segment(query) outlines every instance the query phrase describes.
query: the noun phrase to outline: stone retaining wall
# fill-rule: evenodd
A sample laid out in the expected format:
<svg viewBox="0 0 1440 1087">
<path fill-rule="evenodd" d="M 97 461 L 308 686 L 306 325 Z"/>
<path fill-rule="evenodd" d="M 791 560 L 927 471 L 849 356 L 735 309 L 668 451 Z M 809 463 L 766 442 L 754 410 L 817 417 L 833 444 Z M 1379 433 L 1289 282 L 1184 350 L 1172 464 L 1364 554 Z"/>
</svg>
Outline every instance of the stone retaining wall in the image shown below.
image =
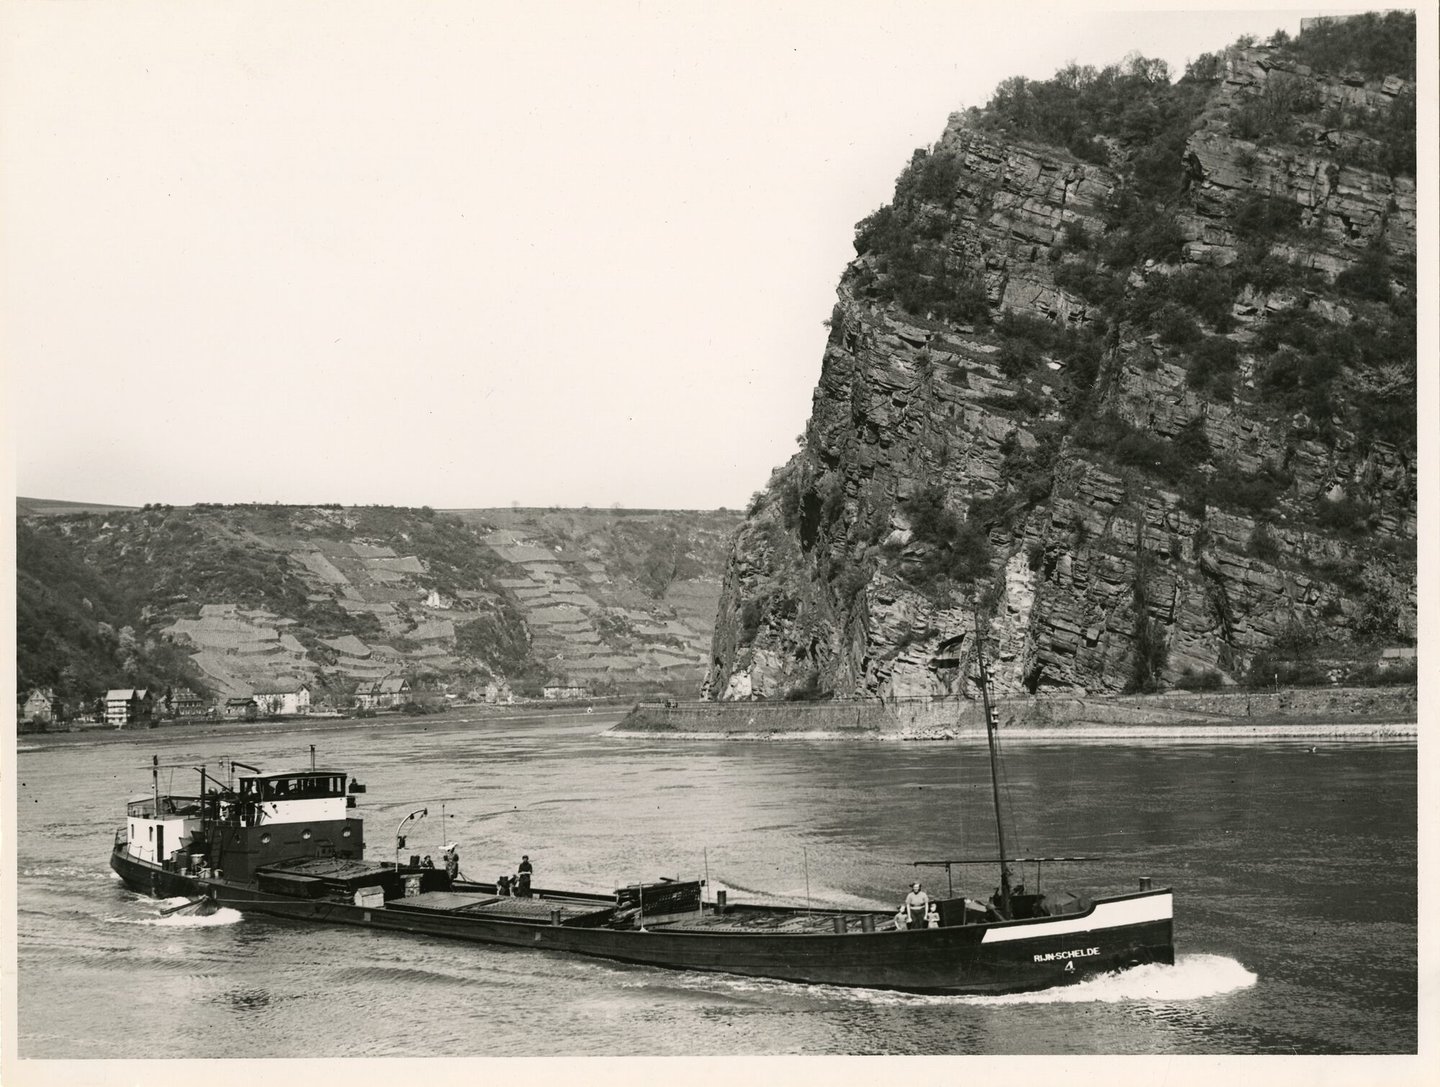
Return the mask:
<svg viewBox="0 0 1440 1087">
<path fill-rule="evenodd" d="M 1264 721 L 1417 720 L 1417 691 L 1415 687 L 1294 689 L 1276 692 L 1184 693 L 1125 697 L 1009 698 L 996 701 L 1001 729 L 1055 729 L 1186 725 L 1235 726 Z M 968 700 L 917 700 L 804 703 L 786 702 L 711 702 L 641 703 L 616 726 L 614 731 L 751 736 L 815 734 L 874 739 L 939 737 L 984 728 L 980 703 Z"/>
</svg>

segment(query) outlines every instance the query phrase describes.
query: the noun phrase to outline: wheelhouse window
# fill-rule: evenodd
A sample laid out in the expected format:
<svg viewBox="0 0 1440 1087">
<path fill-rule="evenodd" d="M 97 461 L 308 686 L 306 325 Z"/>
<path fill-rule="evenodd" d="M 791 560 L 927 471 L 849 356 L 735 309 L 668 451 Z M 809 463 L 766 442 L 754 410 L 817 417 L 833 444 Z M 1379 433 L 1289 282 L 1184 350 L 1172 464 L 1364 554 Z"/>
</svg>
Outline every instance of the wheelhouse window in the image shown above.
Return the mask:
<svg viewBox="0 0 1440 1087">
<path fill-rule="evenodd" d="M 246 779 L 241 782 L 241 796 L 247 799 L 260 799 L 266 801 L 282 801 L 344 797 L 345 776 L 335 774 L 296 774 L 256 779 Z"/>
</svg>

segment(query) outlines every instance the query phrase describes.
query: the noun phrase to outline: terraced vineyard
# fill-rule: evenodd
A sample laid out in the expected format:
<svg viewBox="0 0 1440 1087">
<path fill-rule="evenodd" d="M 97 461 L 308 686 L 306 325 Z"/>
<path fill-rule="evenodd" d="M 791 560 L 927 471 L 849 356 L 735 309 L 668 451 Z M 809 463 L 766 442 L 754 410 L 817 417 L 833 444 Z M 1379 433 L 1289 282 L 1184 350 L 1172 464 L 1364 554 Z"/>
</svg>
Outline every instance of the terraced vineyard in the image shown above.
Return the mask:
<svg viewBox="0 0 1440 1087">
<path fill-rule="evenodd" d="M 665 690 L 690 696 L 697 692 L 706 667 L 722 569 L 739 514 L 724 511 L 492 510 L 237 506 L 47 513 L 33 502 L 19 513 L 20 691 L 49 686 L 63 699 L 93 698 L 106 687 L 191 685 L 219 698 L 304 682 L 319 702 L 346 706 L 357 685 L 396 674 L 410 679 L 412 689 L 462 697 L 537 696 L 545 689 L 599 694 Z"/>
</svg>

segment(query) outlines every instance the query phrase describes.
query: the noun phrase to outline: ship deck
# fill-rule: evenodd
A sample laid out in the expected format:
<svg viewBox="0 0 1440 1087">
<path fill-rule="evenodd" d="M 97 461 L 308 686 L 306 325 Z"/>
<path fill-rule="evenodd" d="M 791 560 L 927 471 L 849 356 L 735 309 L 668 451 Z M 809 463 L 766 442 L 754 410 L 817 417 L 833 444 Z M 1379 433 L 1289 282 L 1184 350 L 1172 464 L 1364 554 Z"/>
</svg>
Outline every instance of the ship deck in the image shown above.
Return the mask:
<svg viewBox="0 0 1440 1087">
<path fill-rule="evenodd" d="M 266 866 L 264 870 L 331 880 L 350 881 L 370 877 L 376 877 L 388 871 L 394 872 L 394 866 L 375 861 L 328 857 L 291 861 Z"/>
<path fill-rule="evenodd" d="M 519 921 L 551 923 L 554 911 L 559 911 L 561 924 L 570 924 L 613 914 L 613 908 L 607 905 L 599 908 L 589 904 L 538 898 L 511 897 L 448 891 L 431 891 L 386 902 L 386 909 L 456 914 Z"/>
<path fill-rule="evenodd" d="M 386 902 L 387 909 L 552 924 L 557 911 L 561 925 L 572 926 L 603 922 L 617 914 L 612 906 L 555 898 L 531 898 L 500 896 L 473 892 L 431 891 Z M 711 907 L 701 912 L 646 918 L 645 925 L 653 931 L 768 934 L 834 933 L 838 918 L 844 925 L 843 931 L 863 932 L 861 915 L 826 912 L 807 913 L 750 906 L 719 913 Z M 895 928 L 893 917 L 875 915 L 873 931 L 885 931 Z M 622 920 L 625 927 L 633 926 L 637 920 L 632 914 Z"/>
<path fill-rule="evenodd" d="M 861 916 L 857 914 L 817 913 L 811 914 L 782 912 L 748 911 L 719 913 L 711 912 L 655 923 L 646 922 L 649 927 L 666 931 L 683 931 L 804 934 L 808 933 L 863 932 Z M 887 931 L 896 928 L 893 917 L 876 918 L 872 931 Z M 837 918 L 843 923 L 843 929 L 837 928 Z"/>
</svg>

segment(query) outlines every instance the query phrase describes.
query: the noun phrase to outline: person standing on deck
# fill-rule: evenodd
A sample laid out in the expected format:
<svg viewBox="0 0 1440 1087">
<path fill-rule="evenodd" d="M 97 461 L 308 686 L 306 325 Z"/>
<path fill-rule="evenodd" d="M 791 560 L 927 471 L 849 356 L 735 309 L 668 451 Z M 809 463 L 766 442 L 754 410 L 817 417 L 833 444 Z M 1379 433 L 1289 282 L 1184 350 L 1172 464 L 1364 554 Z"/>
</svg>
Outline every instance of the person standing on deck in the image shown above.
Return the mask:
<svg viewBox="0 0 1440 1087">
<path fill-rule="evenodd" d="M 904 908 L 908 915 L 910 928 L 922 928 L 926 926 L 926 915 L 930 902 L 929 896 L 924 891 L 919 881 L 912 883 L 910 893 L 905 897 Z"/>
<path fill-rule="evenodd" d="M 533 867 L 527 855 L 523 855 L 517 870 L 517 897 L 531 897 L 531 879 L 533 871 Z"/>
</svg>

